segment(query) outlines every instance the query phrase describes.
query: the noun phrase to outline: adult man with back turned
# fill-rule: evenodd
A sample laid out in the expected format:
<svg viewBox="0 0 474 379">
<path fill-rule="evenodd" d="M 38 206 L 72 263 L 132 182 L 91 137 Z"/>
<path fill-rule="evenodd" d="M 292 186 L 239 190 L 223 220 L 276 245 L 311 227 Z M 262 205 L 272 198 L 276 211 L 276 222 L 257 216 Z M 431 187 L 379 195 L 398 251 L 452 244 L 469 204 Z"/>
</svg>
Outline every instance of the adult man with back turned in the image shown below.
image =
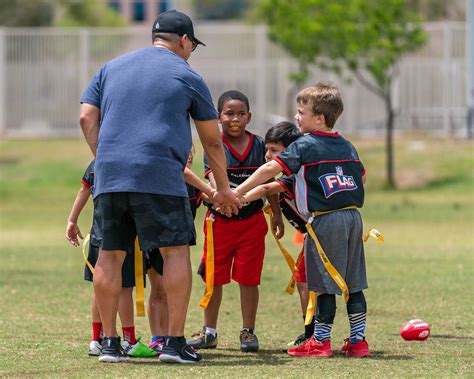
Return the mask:
<svg viewBox="0 0 474 379">
<path fill-rule="evenodd" d="M 168 297 L 169 317 L 169 328 L 161 360 L 168 362 L 191 363 L 199 361 L 200 357 L 184 341 L 184 327 L 191 288 L 191 270 L 188 245 L 194 226 L 183 175 L 192 142 L 189 120 L 190 115 L 195 121 L 195 125 L 217 182 L 217 190 L 213 200 L 226 214 L 236 213 L 241 204 L 229 188 L 226 173 L 226 162 L 218 128 L 217 117 L 208 88 L 202 78 L 188 65 L 187 60 L 198 44 L 205 45 L 195 37 L 191 19 L 185 14 L 173 10 L 160 14 L 154 22 L 152 32 L 153 47 L 138 50 L 118 57 L 106 63 L 97 73 L 82 97 L 80 124 L 85 137 L 96 158 L 94 206 L 102 234 L 102 244 L 94 275 L 94 287 L 102 321 L 104 337 L 99 361 L 118 362 L 125 360 L 116 329 L 116 318 L 121 279 L 121 267 L 128 247 L 137 233 L 142 251 L 159 247 L 164 259 L 164 286 Z"/>
</svg>

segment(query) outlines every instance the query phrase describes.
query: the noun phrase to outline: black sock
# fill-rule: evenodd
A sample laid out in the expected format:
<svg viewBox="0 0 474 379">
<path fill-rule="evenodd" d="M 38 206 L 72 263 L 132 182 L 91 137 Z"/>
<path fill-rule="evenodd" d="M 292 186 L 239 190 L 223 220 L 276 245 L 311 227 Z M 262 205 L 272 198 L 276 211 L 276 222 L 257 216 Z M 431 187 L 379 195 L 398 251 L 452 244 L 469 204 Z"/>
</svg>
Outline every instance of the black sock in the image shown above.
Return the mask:
<svg viewBox="0 0 474 379">
<path fill-rule="evenodd" d="M 186 343 L 186 340 L 184 336 L 180 336 L 176 337 L 176 338 L 178 342 L 178 343 L 183 344 L 181 343 Z"/>
<path fill-rule="evenodd" d="M 310 324 L 309 325 L 305 325 L 305 338 L 307 339 L 311 337 L 314 333 L 314 329 L 315 317 L 313 316 Z M 304 316 L 303 317 L 304 322 L 306 318 L 305 316 Z"/>
</svg>

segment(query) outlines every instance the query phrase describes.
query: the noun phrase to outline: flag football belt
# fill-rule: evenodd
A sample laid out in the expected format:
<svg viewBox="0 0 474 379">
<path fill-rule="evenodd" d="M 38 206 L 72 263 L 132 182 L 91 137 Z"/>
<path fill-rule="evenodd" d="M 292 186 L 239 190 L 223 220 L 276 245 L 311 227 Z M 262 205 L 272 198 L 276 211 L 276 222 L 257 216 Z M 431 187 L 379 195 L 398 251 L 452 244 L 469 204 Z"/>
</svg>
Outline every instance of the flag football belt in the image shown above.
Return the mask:
<svg viewBox="0 0 474 379">
<path fill-rule="evenodd" d="M 203 308 L 207 308 L 213 294 L 214 284 L 214 248 L 213 229 L 213 225 L 215 218 L 214 214 L 210 213 L 210 214 L 206 219 L 206 225 L 207 229 L 206 238 L 206 250 L 205 271 L 206 293 L 202 298 L 199 305 Z"/>
<path fill-rule="evenodd" d="M 285 290 L 288 294 L 292 295 L 296 287 L 297 281 L 296 276 L 297 274 L 296 267 L 298 267 L 291 255 L 283 245 L 277 237 L 272 227 L 273 213 L 270 205 L 264 206 L 264 212 L 269 215 L 270 221 L 270 228 L 277 244 L 284 257 L 285 260 L 292 274 L 289 282 Z M 297 262 L 299 262 L 299 256 Z"/>
<path fill-rule="evenodd" d="M 338 211 L 349 209 L 353 209 L 358 208 L 355 206 L 351 206 L 339 209 L 321 212 L 316 211 L 311 213 L 312 217 L 307 221 L 306 228 L 310 236 L 314 242 L 319 256 L 325 268 L 331 277 L 340 289 L 342 293 L 345 302 L 347 303 L 349 296 L 349 291 L 346 283 L 343 277 L 339 273 L 329 260 L 316 235 L 311 225 L 315 217 L 326 214 L 332 213 Z"/>
<path fill-rule="evenodd" d="M 140 248 L 137 237 L 134 244 L 134 260 L 135 268 L 134 266 L 135 276 L 135 280 L 136 302 L 136 309 L 137 317 L 145 317 L 144 296 L 144 286 L 143 263 L 143 253 Z"/>
<path fill-rule="evenodd" d="M 143 267 L 143 254 L 139 246 L 138 239 L 137 237 L 135 241 L 134 252 L 135 274 L 136 305 L 136 309 L 137 317 L 145 317 L 144 302 L 144 290 Z M 95 269 L 89 261 L 86 252 L 87 247 L 89 244 L 90 238 L 90 234 L 87 234 L 83 242 L 82 247 L 82 253 L 85 263 L 92 273 L 93 274 L 95 273 Z"/>
</svg>

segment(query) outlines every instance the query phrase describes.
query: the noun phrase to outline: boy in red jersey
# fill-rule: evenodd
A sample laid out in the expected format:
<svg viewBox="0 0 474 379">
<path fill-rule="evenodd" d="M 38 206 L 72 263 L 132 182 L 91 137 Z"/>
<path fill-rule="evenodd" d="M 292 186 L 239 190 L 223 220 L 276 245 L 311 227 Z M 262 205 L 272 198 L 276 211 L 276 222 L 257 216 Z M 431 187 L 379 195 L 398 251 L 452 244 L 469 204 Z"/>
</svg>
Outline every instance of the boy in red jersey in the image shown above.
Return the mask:
<svg viewBox="0 0 474 379">
<path fill-rule="evenodd" d="M 259 297 L 259 288 L 265 249 L 264 242 L 268 227 L 262 210 L 263 200 L 256 200 L 241 208 L 239 213 L 231 217 L 223 216 L 211 208 L 206 216 L 213 219 L 214 261 L 214 284 L 212 297 L 204 313 L 204 328 L 187 343 L 196 349 L 213 348 L 217 347 L 217 320 L 223 292 L 223 285 L 228 284 L 232 279 L 239 283 L 243 323 L 240 335 L 240 347 L 243 352 L 257 352 L 260 346 L 255 331 L 255 323 Z M 262 138 L 245 130 L 251 119 L 248 98 L 242 93 L 234 90 L 223 93 L 218 100 L 219 119 L 222 127 L 222 135 L 227 161 L 227 174 L 231 187 L 236 187 L 252 174 L 260 166 L 265 163 L 265 143 Z M 284 232 L 281 212 L 275 195 L 271 201 L 273 211 L 276 216 L 272 227 L 280 236 Z M 208 235 L 206 224 L 205 231 L 204 253 L 199 272 L 206 281 L 208 272 L 205 267 Z M 209 178 L 211 185 L 215 187 L 213 175 L 205 160 L 205 176 Z"/>
</svg>

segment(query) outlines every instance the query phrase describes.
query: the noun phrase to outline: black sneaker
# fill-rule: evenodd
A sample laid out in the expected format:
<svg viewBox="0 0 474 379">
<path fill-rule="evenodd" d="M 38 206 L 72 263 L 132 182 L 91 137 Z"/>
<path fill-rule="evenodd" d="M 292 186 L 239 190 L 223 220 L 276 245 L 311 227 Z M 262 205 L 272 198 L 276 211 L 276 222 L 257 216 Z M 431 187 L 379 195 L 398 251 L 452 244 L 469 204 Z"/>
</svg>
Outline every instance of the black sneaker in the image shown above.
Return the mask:
<svg viewBox="0 0 474 379">
<path fill-rule="evenodd" d="M 177 337 L 166 337 L 166 340 L 159 358 L 160 362 L 173 363 L 179 363 L 190 364 L 199 362 L 201 360 L 201 356 L 190 346 L 185 342 L 178 342 Z"/>
<path fill-rule="evenodd" d="M 240 341 L 241 351 L 244 352 L 257 352 L 259 349 L 259 342 L 257 337 L 252 329 L 242 329 L 240 333 Z"/>
<path fill-rule="evenodd" d="M 128 360 L 128 356 L 123 349 L 120 342 L 120 337 L 104 337 L 102 341 L 102 348 L 101 352 L 99 356 L 99 362 L 107 362 L 114 363 L 123 362 Z"/>
</svg>

